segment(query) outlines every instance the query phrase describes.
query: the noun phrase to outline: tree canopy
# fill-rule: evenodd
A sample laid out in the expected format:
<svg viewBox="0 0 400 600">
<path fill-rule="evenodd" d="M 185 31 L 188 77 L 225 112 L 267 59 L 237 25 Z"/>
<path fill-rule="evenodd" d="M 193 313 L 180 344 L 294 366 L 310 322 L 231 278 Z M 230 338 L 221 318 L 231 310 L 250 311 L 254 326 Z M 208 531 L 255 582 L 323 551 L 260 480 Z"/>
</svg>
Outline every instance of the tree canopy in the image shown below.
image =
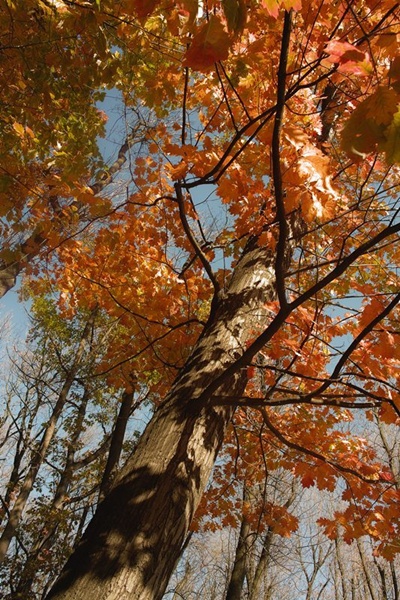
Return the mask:
<svg viewBox="0 0 400 600">
<path fill-rule="evenodd" d="M 327 537 L 342 536 L 347 542 L 370 535 L 377 553 L 391 560 L 399 550 L 399 475 L 392 462 L 384 459 L 359 429 L 376 419 L 392 428 L 399 424 L 399 228 L 400 97 L 399 4 L 391 0 L 206 0 L 94 0 L 2 0 L 1 5 L 0 83 L 3 93 L 0 201 L 0 288 L 4 295 L 22 274 L 25 294 L 52 303 L 56 330 L 63 321 L 98 319 L 116 328 L 117 334 L 103 336 L 101 350 L 86 368 L 68 366 L 68 379 L 90 390 L 95 379 L 112 391 L 147 390 L 155 413 L 135 449 L 115 478 L 103 488 L 98 510 L 48 598 L 161 598 L 189 531 L 221 446 L 225 456 L 198 511 L 239 524 L 242 508 L 216 501 L 234 480 L 254 486 L 269 473 L 283 468 L 307 487 L 334 492 L 342 485 L 342 507 L 333 515 L 317 515 Z M 262 511 L 266 525 L 285 535 L 297 528 L 288 506 L 265 500 Z M 104 159 L 97 146 L 117 105 L 121 138 L 110 161 Z M 246 514 L 250 521 L 260 514 L 256 506 Z M 115 95 L 115 103 L 102 102 L 109 94 Z"/>
</svg>

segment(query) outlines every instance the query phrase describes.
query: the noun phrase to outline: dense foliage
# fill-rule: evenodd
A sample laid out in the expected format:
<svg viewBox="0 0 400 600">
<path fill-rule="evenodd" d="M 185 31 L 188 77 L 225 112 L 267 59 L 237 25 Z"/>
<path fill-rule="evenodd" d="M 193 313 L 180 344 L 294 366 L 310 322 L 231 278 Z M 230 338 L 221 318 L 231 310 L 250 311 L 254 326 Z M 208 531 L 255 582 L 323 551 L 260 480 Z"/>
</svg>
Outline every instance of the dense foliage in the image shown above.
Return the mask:
<svg viewBox="0 0 400 600">
<path fill-rule="evenodd" d="M 103 487 L 103 516 L 111 511 L 110 488 L 117 494 L 131 467 L 145 460 L 157 474 L 153 497 L 178 475 L 166 473 L 173 461 L 152 430 L 175 416 L 181 427 L 179 444 L 171 439 L 172 455 L 188 440 L 187 457 L 197 456 L 193 447 L 216 453 L 224 440 L 223 456 L 195 520 L 240 527 L 243 519 L 285 536 L 296 530 L 297 518 L 283 500 L 262 496 L 255 502 L 239 502 L 237 494 L 260 487 L 271 473 L 285 471 L 306 487 L 341 493 L 342 502 L 334 514 L 316 515 L 327 537 L 349 542 L 368 534 L 377 553 L 391 560 L 399 550 L 399 475 L 393 460 L 383 456 L 361 430 L 368 421 L 394 428 L 399 424 L 399 219 L 400 105 L 399 6 L 392 0 L 317 1 L 313 0 L 198 0 L 146 1 L 2 0 L 0 16 L 0 81 L 3 94 L 0 202 L 0 281 L 2 293 L 12 288 L 18 275 L 24 274 L 24 293 L 39 300 L 35 310 L 46 315 L 46 333 L 37 344 L 44 357 L 53 335 L 61 346 L 49 345 L 49 369 L 64 391 L 60 413 L 77 393 L 101 403 L 129 394 L 152 399 L 156 419 L 118 480 Z M 182 546 L 216 455 L 199 459 L 201 475 L 187 469 L 187 481 L 196 481 L 180 497 L 184 522 L 176 551 Z M 4 556 L 17 531 L 24 508 L 17 508 L 21 477 L 4 504 Z M 97 144 L 118 109 L 121 137 L 111 161 L 104 160 Z M 203 417 L 214 419 L 218 432 L 193 433 Z M 87 341 L 88 326 L 105 330 Z M 158 458 L 145 459 L 145 442 Z M 41 415 L 39 395 L 33 402 Z M 149 499 L 149 516 L 156 510 Z"/>
</svg>

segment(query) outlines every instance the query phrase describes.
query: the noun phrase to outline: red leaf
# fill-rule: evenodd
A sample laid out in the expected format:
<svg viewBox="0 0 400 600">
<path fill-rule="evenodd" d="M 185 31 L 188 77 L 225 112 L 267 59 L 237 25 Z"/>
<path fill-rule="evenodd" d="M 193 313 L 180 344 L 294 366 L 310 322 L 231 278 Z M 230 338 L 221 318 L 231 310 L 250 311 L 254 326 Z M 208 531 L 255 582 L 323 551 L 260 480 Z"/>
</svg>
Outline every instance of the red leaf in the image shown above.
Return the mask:
<svg viewBox="0 0 400 600">
<path fill-rule="evenodd" d="M 133 7 L 135 12 L 139 19 L 146 17 L 152 13 L 159 2 L 159 0 L 133 0 Z"/>
<path fill-rule="evenodd" d="M 366 76 L 371 74 L 373 70 L 370 62 L 368 53 L 364 53 L 354 46 L 346 42 L 332 41 L 327 44 L 325 51 L 329 54 L 328 60 L 333 63 L 339 64 L 338 70 L 345 73 L 349 73 Z"/>
<path fill-rule="evenodd" d="M 302 477 L 301 482 L 304 488 L 309 488 L 315 485 L 315 480 L 313 476 L 309 473 L 307 473 Z"/>
<path fill-rule="evenodd" d="M 389 471 L 380 471 L 379 474 L 380 480 L 391 482 L 395 481 L 394 480 L 393 474 Z"/>
</svg>

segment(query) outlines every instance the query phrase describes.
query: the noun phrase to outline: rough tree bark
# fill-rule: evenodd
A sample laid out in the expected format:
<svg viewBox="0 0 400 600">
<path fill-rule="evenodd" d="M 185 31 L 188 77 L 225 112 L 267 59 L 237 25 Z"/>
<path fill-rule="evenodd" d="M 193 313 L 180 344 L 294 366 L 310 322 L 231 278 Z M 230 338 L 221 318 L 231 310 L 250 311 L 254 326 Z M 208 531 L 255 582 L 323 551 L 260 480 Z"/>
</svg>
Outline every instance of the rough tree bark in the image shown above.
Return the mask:
<svg viewBox="0 0 400 600">
<path fill-rule="evenodd" d="M 160 599 L 163 594 L 174 566 L 179 557 L 190 523 L 210 475 L 233 409 L 217 405 L 222 396 L 240 396 L 246 383 L 246 371 L 235 368 L 250 338 L 254 337 L 257 327 L 264 328 L 266 319 L 265 303 L 275 297 L 275 253 L 257 246 L 257 241 L 253 238 L 248 244 L 235 270 L 227 292 L 216 299 L 209 322 L 186 365 L 178 377 L 170 393 L 155 414 L 142 437 L 134 454 L 118 477 L 107 497 L 103 500 L 75 552 L 71 557 L 48 599 L 67 600 Z M 271 328 L 271 337 L 275 329 Z"/>
</svg>

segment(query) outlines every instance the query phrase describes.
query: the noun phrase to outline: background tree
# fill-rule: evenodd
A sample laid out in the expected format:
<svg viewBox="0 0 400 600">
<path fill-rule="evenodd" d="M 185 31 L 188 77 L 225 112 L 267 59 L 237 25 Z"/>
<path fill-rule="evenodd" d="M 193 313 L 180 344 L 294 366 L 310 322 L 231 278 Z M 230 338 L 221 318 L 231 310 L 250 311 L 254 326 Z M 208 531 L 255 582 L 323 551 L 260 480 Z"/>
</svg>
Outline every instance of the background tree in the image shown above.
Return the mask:
<svg viewBox="0 0 400 600">
<path fill-rule="evenodd" d="M 118 334 L 118 324 L 112 323 L 96 311 L 77 315 L 67 323 L 59 314 L 53 302 L 48 298 L 35 299 L 32 308 L 32 325 L 26 350 L 17 352 L 9 359 L 10 373 L 4 384 L 4 393 L 7 401 L 2 418 L 2 518 L 1 545 L 3 552 L 1 572 L 3 595 L 8 598 L 42 598 L 79 538 L 88 518 L 97 504 L 100 492 L 110 484 L 121 457 L 132 448 L 137 436 L 136 428 L 129 425 L 130 442 L 125 442 L 125 432 L 133 413 L 146 398 L 146 390 L 136 388 L 132 378 L 126 380 L 125 390 L 112 389 L 100 379 L 91 376 L 95 364 L 106 350 L 107 340 Z"/>
</svg>

